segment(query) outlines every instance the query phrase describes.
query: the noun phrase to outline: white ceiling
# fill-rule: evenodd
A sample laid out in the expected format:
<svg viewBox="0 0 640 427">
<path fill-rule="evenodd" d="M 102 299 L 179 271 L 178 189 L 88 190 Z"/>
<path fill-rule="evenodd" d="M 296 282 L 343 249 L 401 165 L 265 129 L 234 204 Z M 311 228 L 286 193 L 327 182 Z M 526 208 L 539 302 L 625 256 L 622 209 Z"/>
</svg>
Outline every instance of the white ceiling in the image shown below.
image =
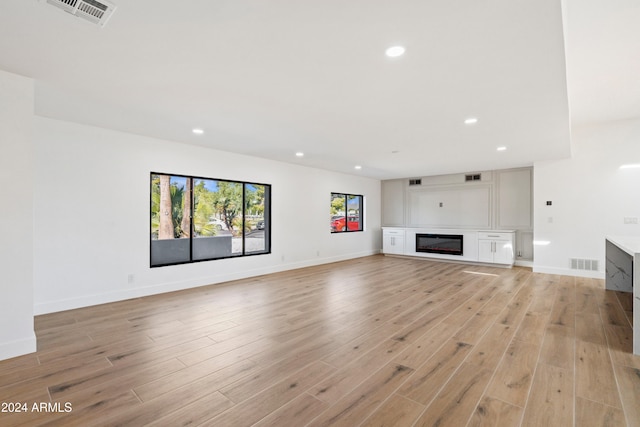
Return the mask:
<svg viewBox="0 0 640 427">
<path fill-rule="evenodd" d="M 104 29 L 38 0 L 0 0 L 0 69 L 36 79 L 36 114 L 165 139 L 381 179 L 476 171 L 531 165 L 535 161 L 570 156 L 570 124 L 640 117 L 640 24 L 639 0 L 567 0 L 561 4 L 559 0 L 459 0 L 451 3 L 428 0 L 331 0 L 302 2 L 290 0 L 112 0 L 118 8 Z M 384 49 L 396 43 L 406 46 L 406 55 L 397 59 L 385 58 Z M 480 121 L 469 127 L 462 122 L 473 115 Z M 206 134 L 199 136 L 190 133 L 193 127 L 203 128 Z M 303 158 L 294 157 L 297 150 L 306 153 Z M 497 152 L 497 146 L 507 146 L 507 151 Z"/>
</svg>

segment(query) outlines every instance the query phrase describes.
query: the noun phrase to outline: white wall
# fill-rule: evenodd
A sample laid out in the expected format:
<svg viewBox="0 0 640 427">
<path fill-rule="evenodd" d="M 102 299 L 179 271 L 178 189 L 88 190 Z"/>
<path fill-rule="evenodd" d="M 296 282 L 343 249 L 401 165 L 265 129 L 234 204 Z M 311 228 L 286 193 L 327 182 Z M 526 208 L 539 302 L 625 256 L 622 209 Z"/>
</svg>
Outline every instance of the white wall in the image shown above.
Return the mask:
<svg viewBox="0 0 640 427">
<path fill-rule="evenodd" d="M 256 158 L 39 117 L 35 117 L 35 312 L 39 314 L 197 286 L 377 253 L 381 247 L 380 214 L 380 181 Z M 272 184 L 272 254 L 155 268 L 149 268 L 149 175 L 150 171 Z M 329 207 L 331 191 L 366 195 L 365 233 L 333 234 L 329 233 Z"/>
<path fill-rule="evenodd" d="M 33 114 L 33 80 L 0 71 L 0 142 L 2 150 L 0 156 L 0 180 L 2 184 L 0 234 L 0 262 L 2 275 L 0 282 L 0 360 L 35 351 L 36 341 L 33 325 L 33 202 L 32 198 L 33 178 L 33 166 L 31 136 L 31 126 Z"/>
<path fill-rule="evenodd" d="M 573 158 L 565 160 L 538 162 L 534 165 L 534 271 L 560 274 L 604 278 L 605 235 L 640 236 L 640 224 L 624 224 L 624 217 L 640 218 L 640 169 L 618 169 L 623 164 L 640 163 L 640 119 L 634 119 L 572 129 Z M 600 261 L 599 272 L 588 272 L 569 269 L 569 258 L 595 259 Z M 546 206 L 546 201 L 552 201 L 552 206 Z"/>
</svg>

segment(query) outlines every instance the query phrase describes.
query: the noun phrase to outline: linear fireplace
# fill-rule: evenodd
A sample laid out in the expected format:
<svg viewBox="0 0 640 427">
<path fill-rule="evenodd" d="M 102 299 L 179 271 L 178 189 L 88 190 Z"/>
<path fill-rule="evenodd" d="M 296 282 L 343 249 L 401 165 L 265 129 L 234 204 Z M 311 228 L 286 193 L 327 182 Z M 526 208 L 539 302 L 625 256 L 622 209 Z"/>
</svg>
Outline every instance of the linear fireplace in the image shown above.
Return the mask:
<svg viewBox="0 0 640 427">
<path fill-rule="evenodd" d="M 416 252 L 431 253 L 454 255 L 463 255 L 463 235 L 433 234 L 416 234 Z"/>
</svg>

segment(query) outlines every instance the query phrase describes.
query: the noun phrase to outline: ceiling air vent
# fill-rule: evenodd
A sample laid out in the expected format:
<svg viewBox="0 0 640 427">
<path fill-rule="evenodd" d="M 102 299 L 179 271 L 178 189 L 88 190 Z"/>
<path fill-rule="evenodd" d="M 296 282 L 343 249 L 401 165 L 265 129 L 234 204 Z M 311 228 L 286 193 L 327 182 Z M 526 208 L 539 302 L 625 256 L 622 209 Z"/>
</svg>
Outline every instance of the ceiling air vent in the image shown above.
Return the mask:
<svg viewBox="0 0 640 427">
<path fill-rule="evenodd" d="M 469 175 L 465 175 L 465 182 L 474 181 L 480 181 L 481 179 L 481 174 L 467 174 Z"/>
<path fill-rule="evenodd" d="M 409 183 L 410 186 L 421 185 L 421 179 L 411 179 L 410 178 Z"/>
<path fill-rule="evenodd" d="M 55 6 L 71 14 L 85 19 L 100 26 L 104 26 L 113 13 L 116 8 L 114 4 L 104 0 L 96 1 L 98 0 L 46 0 L 47 3 Z"/>
</svg>

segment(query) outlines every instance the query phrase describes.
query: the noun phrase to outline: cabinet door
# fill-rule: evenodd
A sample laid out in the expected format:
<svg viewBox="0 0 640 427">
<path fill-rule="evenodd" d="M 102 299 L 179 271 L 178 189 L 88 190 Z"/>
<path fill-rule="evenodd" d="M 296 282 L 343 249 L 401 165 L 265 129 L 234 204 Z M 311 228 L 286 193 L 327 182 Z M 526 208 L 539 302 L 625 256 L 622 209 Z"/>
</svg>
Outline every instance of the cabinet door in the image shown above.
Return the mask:
<svg viewBox="0 0 640 427">
<path fill-rule="evenodd" d="M 391 253 L 392 249 L 393 239 L 394 236 L 385 234 L 383 234 L 383 253 Z"/>
<path fill-rule="evenodd" d="M 494 262 L 494 256 L 493 249 L 494 241 L 488 240 L 478 240 L 478 260 L 482 262 Z"/>
<path fill-rule="evenodd" d="M 514 260 L 514 250 L 513 245 L 511 241 L 495 241 L 495 245 L 494 262 L 504 264 L 513 264 Z"/>
<path fill-rule="evenodd" d="M 404 252 L 404 237 L 402 236 L 394 236 L 392 242 L 393 242 L 392 247 L 392 252 L 391 253 L 400 255 L 405 253 Z"/>
<path fill-rule="evenodd" d="M 383 235 L 383 252 L 389 254 L 404 254 L 404 237 L 401 235 L 391 235 L 385 234 L 387 235 Z"/>
</svg>

